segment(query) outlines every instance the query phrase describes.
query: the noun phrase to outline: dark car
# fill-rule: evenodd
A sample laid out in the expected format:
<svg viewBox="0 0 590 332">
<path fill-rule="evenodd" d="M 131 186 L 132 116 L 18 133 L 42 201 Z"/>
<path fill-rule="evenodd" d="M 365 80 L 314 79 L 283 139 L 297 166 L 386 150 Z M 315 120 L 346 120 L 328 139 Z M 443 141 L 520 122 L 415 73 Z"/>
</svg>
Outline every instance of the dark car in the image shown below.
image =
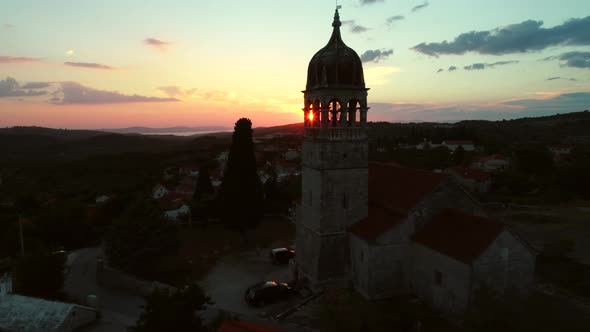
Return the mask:
<svg viewBox="0 0 590 332">
<path fill-rule="evenodd" d="M 290 248 L 275 248 L 270 251 L 270 259 L 273 264 L 286 264 L 290 261 L 289 260 L 295 257 L 295 250 Z"/>
<path fill-rule="evenodd" d="M 263 306 L 269 303 L 271 303 L 286 299 L 292 295 L 296 293 L 295 289 L 287 284 L 273 281 L 266 281 L 254 285 L 248 288 L 245 293 L 245 298 L 246 302 L 250 305 L 257 306 Z"/>
</svg>

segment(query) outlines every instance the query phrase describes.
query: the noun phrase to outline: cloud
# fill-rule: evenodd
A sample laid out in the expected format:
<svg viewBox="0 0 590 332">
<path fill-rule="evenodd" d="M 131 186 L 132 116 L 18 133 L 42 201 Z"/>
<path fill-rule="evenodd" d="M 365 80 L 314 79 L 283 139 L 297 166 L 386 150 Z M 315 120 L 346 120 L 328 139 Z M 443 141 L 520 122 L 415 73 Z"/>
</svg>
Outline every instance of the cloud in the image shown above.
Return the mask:
<svg viewBox="0 0 590 332">
<path fill-rule="evenodd" d="M 539 21 L 529 20 L 488 31 L 473 31 L 461 34 L 451 42 L 445 41 L 437 43 L 423 43 L 416 45 L 412 49 L 423 54 L 434 56 L 453 54 L 460 55 L 470 52 L 497 55 L 538 51 L 552 46 L 565 45 L 590 45 L 590 16 L 579 19 L 571 19 L 560 25 L 549 28 L 542 28 L 543 22 Z"/>
<path fill-rule="evenodd" d="M 490 68 L 495 68 L 493 67 L 498 66 L 512 64 L 519 63 L 519 61 L 498 61 L 500 62 L 490 63 L 475 63 L 471 65 L 467 66 L 463 66 L 465 70 L 482 70 Z"/>
<path fill-rule="evenodd" d="M 158 87 L 157 89 L 163 92 L 167 95 L 172 98 L 178 98 L 176 97 L 183 98 L 192 97 L 198 90 L 199 89 L 193 88 L 184 88 L 177 86 L 161 86 L 163 87 Z"/>
<path fill-rule="evenodd" d="M 378 63 L 379 61 L 387 59 L 387 58 L 393 54 L 393 49 L 386 50 L 382 50 L 377 49 L 373 50 L 368 50 L 363 53 L 360 57 L 363 63 L 370 62 Z"/>
<path fill-rule="evenodd" d="M 151 37 L 147 38 L 143 41 L 145 45 L 156 48 L 161 51 L 166 51 L 168 48 L 172 43 Z"/>
<path fill-rule="evenodd" d="M 411 122 L 422 121 L 429 121 L 452 122 L 464 120 L 496 120 L 543 116 L 581 111 L 587 109 L 590 102 L 590 92 L 575 92 L 558 94 L 551 93 L 549 98 L 535 99 L 522 99 L 492 103 L 480 104 L 450 105 L 407 103 L 371 103 L 371 121 Z"/>
<path fill-rule="evenodd" d="M 590 52 L 584 52 L 575 51 L 571 52 L 564 53 L 558 56 L 554 56 L 542 59 L 546 61 L 558 59 L 558 60 L 562 61 L 561 65 L 563 66 L 577 68 L 585 68 L 590 69 Z"/>
<path fill-rule="evenodd" d="M 41 58 L 23 57 L 1 56 L 0 56 L 0 64 L 7 63 L 26 63 L 37 62 L 41 61 Z"/>
<path fill-rule="evenodd" d="M 436 73 L 439 73 L 444 71 L 445 70 L 441 68 L 437 70 Z"/>
<path fill-rule="evenodd" d="M 2 27 L 7 30 L 10 30 L 14 28 L 15 26 L 11 24 L 3 24 Z"/>
<path fill-rule="evenodd" d="M 138 95 L 126 95 L 116 91 L 109 91 L 99 90 L 87 87 L 75 82 L 61 82 L 61 90 L 58 90 L 51 102 L 55 104 L 106 104 L 129 103 L 171 102 L 179 101 L 178 99 L 172 98 L 166 98 L 150 97 Z"/>
<path fill-rule="evenodd" d="M 112 70 L 116 68 L 109 66 L 101 64 L 95 63 L 74 62 L 64 62 L 64 65 L 74 67 L 104 70 Z"/>
<path fill-rule="evenodd" d="M 381 85 L 388 83 L 390 78 L 391 74 L 395 73 L 400 72 L 400 68 L 391 66 L 377 66 L 373 67 L 366 67 L 364 70 L 364 75 L 367 86 L 373 87 Z"/>
<path fill-rule="evenodd" d="M 428 5 L 429 7 L 429 2 L 426 0 L 425 2 L 412 8 L 411 11 L 414 12 L 421 10 L 427 7 Z"/>
<path fill-rule="evenodd" d="M 369 28 L 359 25 L 356 24 L 354 20 L 344 20 L 346 21 L 342 21 L 342 24 L 349 26 L 351 32 L 354 33 L 361 33 L 365 32 L 369 30 Z"/>
<path fill-rule="evenodd" d="M 0 97 L 11 97 L 34 96 L 39 96 L 47 94 L 47 91 L 39 91 L 34 88 L 29 88 L 21 87 L 15 79 L 8 76 L 5 80 L 0 80 Z"/>
<path fill-rule="evenodd" d="M 386 24 L 390 25 L 394 23 L 395 22 L 400 21 L 405 19 L 405 16 L 399 15 L 395 15 L 397 16 L 392 16 L 386 19 Z"/>
<path fill-rule="evenodd" d="M 550 77 L 546 79 L 547 81 L 562 80 L 571 81 L 573 82 L 578 81 L 574 78 L 557 77 L 556 77 Z"/>
<path fill-rule="evenodd" d="M 457 70 L 457 67 L 455 66 L 450 66 L 448 69 L 448 71 L 453 71 Z"/>
<path fill-rule="evenodd" d="M 23 89 L 42 89 L 50 87 L 50 83 L 48 82 L 31 82 L 22 86 Z"/>
<path fill-rule="evenodd" d="M 360 4 L 363 5 L 369 5 L 374 4 L 378 2 L 384 2 L 384 0 L 360 0 Z"/>
</svg>

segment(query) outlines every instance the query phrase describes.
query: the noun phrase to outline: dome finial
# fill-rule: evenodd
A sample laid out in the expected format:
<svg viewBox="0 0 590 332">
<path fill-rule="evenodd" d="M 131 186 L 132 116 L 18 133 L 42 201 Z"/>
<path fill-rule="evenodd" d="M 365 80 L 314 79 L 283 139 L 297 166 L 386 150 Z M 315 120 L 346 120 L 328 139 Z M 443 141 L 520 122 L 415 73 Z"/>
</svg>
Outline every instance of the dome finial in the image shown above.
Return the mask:
<svg viewBox="0 0 590 332">
<path fill-rule="evenodd" d="M 341 5 L 337 5 L 336 8 L 334 16 L 334 20 L 332 26 L 335 27 L 340 27 L 342 25 L 340 19 L 338 10 L 341 8 Z"/>
</svg>

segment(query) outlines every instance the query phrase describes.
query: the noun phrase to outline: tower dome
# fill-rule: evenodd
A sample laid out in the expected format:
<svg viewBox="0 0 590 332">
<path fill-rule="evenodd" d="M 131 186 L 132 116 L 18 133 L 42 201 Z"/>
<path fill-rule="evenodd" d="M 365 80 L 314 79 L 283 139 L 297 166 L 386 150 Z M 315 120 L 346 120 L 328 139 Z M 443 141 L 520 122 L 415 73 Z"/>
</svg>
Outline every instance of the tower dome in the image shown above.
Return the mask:
<svg viewBox="0 0 590 332">
<path fill-rule="evenodd" d="M 309 63 L 306 90 L 321 88 L 336 88 L 365 89 L 365 84 L 361 59 L 355 51 L 344 43 L 341 37 L 340 28 L 342 24 L 339 17 L 338 9 L 336 9 L 333 24 L 333 33 L 327 45 L 321 49 L 314 55 Z"/>
</svg>

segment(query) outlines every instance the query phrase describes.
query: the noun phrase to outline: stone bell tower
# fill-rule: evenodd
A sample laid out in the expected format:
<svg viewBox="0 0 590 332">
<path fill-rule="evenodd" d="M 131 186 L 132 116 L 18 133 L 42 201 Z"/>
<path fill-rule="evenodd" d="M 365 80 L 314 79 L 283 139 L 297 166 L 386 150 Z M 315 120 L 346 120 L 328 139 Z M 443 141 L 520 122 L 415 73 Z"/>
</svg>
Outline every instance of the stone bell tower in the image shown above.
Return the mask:
<svg viewBox="0 0 590 332">
<path fill-rule="evenodd" d="M 306 89 L 304 93 L 304 136 L 302 160 L 303 165 L 302 178 L 302 192 L 300 211 L 297 223 L 296 238 L 297 253 L 296 258 L 298 277 L 306 279 L 314 286 L 330 283 L 347 283 L 350 279 L 350 254 L 347 227 L 368 216 L 368 144 L 366 124 L 367 118 L 367 90 L 365 86 L 362 63 L 357 53 L 342 41 L 340 29 L 341 23 L 337 8 L 334 17 L 332 35 L 327 45 L 316 53 L 309 63 Z"/>
</svg>

